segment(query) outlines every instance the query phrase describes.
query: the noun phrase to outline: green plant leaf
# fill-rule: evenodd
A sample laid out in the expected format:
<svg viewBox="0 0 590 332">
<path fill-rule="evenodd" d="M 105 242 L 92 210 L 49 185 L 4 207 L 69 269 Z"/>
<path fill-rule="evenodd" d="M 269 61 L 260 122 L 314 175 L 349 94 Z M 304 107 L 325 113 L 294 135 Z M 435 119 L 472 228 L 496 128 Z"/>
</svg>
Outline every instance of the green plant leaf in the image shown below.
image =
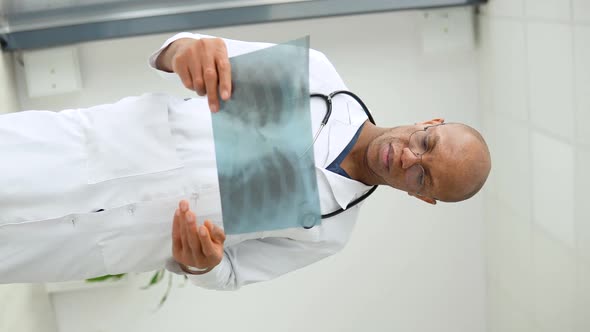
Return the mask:
<svg viewBox="0 0 590 332">
<path fill-rule="evenodd" d="M 177 287 L 182 288 L 184 288 L 186 285 L 188 281 L 188 279 L 187 275 L 183 275 L 183 283 Z"/>
<path fill-rule="evenodd" d="M 165 269 L 163 269 L 156 271 L 156 272 L 152 277 L 148 285 L 145 286 L 140 289 L 147 289 L 156 284 L 163 278 L 166 271 Z"/>
<path fill-rule="evenodd" d="M 169 294 L 171 290 L 172 284 L 172 273 L 169 273 L 168 284 L 167 290 L 166 291 L 164 295 L 160 301 L 158 308 L 159 309 L 161 308 L 167 299 Z"/>
<path fill-rule="evenodd" d="M 127 274 L 118 274 L 116 275 L 106 275 L 98 277 L 87 279 L 86 278 L 86 282 L 101 282 L 106 281 L 110 279 L 114 279 L 112 280 L 115 281 L 119 280 L 124 276 Z"/>
</svg>

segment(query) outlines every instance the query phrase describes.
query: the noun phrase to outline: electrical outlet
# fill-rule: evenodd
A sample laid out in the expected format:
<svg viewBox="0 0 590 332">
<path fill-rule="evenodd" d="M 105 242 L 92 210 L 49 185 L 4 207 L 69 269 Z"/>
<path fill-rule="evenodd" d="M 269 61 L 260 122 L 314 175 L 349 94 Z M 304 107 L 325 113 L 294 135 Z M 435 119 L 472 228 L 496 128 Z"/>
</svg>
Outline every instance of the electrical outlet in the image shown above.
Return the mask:
<svg viewBox="0 0 590 332">
<path fill-rule="evenodd" d="M 23 53 L 23 62 L 29 97 L 33 98 L 60 94 L 77 91 L 81 89 L 81 79 L 76 47 L 64 47 L 41 50 L 29 51 Z"/>
<path fill-rule="evenodd" d="M 434 10 L 430 10 L 421 12 L 422 17 L 421 21 L 422 35 L 422 49 L 425 54 L 447 53 L 459 51 L 466 51 L 474 49 L 474 24 L 473 9 L 469 7 L 458 7 L 456 8 L 449 8 Z"/>
</svg>

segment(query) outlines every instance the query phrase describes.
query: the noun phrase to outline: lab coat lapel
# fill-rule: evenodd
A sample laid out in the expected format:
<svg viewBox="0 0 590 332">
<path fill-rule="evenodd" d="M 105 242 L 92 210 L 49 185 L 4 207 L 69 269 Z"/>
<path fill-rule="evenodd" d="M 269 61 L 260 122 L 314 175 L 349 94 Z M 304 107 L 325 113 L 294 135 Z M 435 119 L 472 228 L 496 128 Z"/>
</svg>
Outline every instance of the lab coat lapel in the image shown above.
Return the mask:
<svg viewBox="0 0 590 332">
<path fill-rule="evenodd" d="M 338 95 L 334 100 L 333 111 L 327 125 L 327 129 L 329 130 L 328 147 L 329 147 L 328 156 L 322 165 L 324 169 L 335 160 L 349 143 L 359 128 L 367 119 L 367 117 L 362 108 L 356 101 L 350 99 L 345 96 Z"/>
<path fill-rule="evenodd" d="M 329 135 L 328 142 L 328 156 L 324 163 L 323 168 L 328 167 L 340 154 L 348 144 L 356 132 L 358 126 L 352 125 L 349 111 L 346 103 L 334 102 L 332 114 L 328 122 Z"/>
<path fill-rule="evenodd" d="M 325 169 L 321 169 L 322 172 L 330 185 L 331 190 L 334 197 L 338 204 L 344 209 L 345 209 L 350 202 L 355 199 L 359 197 L 363 193 L 369 190 L 372 187 L 366 185 L 361 182 L 355 180 L 349 179 L 340 175 Z"/>
<path fill-rule="evenodd" d="M 326 177 L 330 185 L 334 197 L 340 206 L 344 209 L 354 199 L 364 192 L 372 188 L 358 181 L 350 179 L 334 173 L 326 169 L 340 154 L 350 142 L 360 126 L 366 120 L 366 116 L 361 107 L 356 108 L 355 104 L 339 96 L 334 100 L 333 111 L 331 117 L 328 123 L 329 134 L 328 143 L 329 150 L 327 159 L 322 166 L 321 171 Z"/>
</svg>

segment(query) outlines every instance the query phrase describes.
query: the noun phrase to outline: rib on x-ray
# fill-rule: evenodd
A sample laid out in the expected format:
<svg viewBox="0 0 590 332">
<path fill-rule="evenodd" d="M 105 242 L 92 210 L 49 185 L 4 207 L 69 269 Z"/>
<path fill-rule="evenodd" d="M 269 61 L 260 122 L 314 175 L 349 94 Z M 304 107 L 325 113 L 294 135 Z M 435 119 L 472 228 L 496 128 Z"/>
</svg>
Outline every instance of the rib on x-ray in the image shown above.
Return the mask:
<svg viewBox="0 0 590 332">
<path fill-rule="evenodd" d="M 212 119 L 222 207 L 224 229 L 227 234 L 234 234 L 318 225 L 321 221 L 319 199 L 312 151 L 304 152 L 312 143 L 308 72 L 309 37 L 231 58 L 233 91 L 231 99 L 221 103 L 220 111 L 212 115 Z"/>
</svg>

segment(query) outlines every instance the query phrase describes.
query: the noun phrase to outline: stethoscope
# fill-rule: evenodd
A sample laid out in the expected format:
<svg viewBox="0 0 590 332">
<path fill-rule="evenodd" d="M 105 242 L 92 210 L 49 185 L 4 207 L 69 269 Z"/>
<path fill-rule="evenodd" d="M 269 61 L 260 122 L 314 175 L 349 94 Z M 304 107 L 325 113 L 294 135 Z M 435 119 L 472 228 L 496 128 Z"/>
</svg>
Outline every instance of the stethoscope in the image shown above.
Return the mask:
<svg viewBox="0 0 590 332">
<path fill-rule="evenodd" d="M 328 95 L 317 93 L 310 94 L 310 98 L 317 97 L 323 98 L 326 103 L 327 109 L 326 113 L 324 117 L 321 122 L 320 126 L 314 137 L 312 144 L 306 151 L 307 152 L 314 145 L 322 130 L 328 122 L 332 112 L 332 100 L 336 95 L 341 94 L 345 94 L 353 98 L 360 104 L 368 118 L 371 123 L 375 125 L 375 122 L 367 107 L 361 99 L 355 94 L 349 91 L 343 90 L 339 90 L 333 92 Z M 337 210 L 330 213 L 321 215 L 321 219 L 327 219 L 335 216 L 342 213 L 346 210 L 351 208 L 358 204 L 364 200 L 369 196 L 376 190 L 378 186 L 376 185 L 369 190 L 364 194 L 347 205 L 345 209 L 341 208 Z M 313 228 L 313 226 L 310 227 L 304 226 L 305 229 Z"/>
<path fill-rule="evenodd" d="M 355 99 L 360 104 L 371 123 L 376 124 L 372 116 L 364 102 L 355 94 L 349 91 L 343 90 L 338 90 L 326 95 L 319 93 L 314 93 L 310 95 L 310 98 L 317 97 L 321 97 L 326 103 L 327 110 L 325 115 L 321 122 L 318 130 L 314 136 L 312 143 L 305 151 L 302 156 L 306 154 L 314 145 L 317 139 L 328 122 L 332 112 L 332 99 L 339 94 L 345 94 Z M 321 219 L 327 219 L 338 215 L 362 202 L 372 194 L 379 186 L 375 185 L 364 194 L 347 205 L 345 209 L 341 208 L 330 213 L 321 215 Z M 306 229 L 311 229 L 314 225 L 310 226 L 302 226 Z M 185 101 L 191 99 L 186 97 Z"/>
</svg>

